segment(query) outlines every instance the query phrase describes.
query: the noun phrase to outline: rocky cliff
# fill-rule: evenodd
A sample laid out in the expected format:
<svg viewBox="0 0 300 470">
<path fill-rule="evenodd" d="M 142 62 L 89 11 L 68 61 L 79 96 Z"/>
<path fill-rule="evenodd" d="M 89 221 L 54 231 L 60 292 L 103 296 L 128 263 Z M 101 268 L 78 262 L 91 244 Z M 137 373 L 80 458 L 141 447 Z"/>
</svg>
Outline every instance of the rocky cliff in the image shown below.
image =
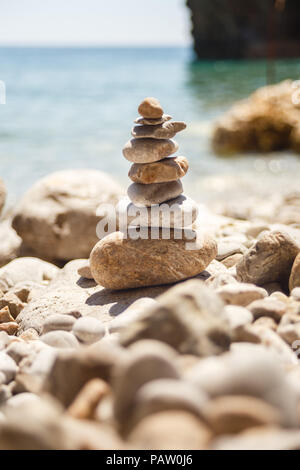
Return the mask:
<svg viewBox="0 0 300 470">
<path fill-rule="evenodd" d="M 262 57 L 293 57 L 300 56 L 300 9 L 298 0 L 246 0 L 242 2 L 238 0 L 187 0 L 187 5 L 191 9 L 192 27 L 192 32 L 194 39 L 194 45 L 197 56 L 202 59 Z"/>
</svg>

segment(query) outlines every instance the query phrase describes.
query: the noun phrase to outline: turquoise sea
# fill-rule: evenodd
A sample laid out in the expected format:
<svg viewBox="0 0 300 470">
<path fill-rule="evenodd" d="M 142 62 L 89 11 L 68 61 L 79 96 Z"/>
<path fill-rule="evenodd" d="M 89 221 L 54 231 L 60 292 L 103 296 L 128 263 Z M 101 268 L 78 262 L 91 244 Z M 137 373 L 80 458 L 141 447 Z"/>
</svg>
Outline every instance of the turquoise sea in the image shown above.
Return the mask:
<svg viewBox="0 0 300 470">
<path fill-rule="evenodd" d="M 128 184 L 127 175 L 129 164 L 122 156 L 122 147 L 130 137 L 130 131 L 137 113 L 137 105 L 146 95 L 159 98 L 165 110 L 176 119 L 187 121 L 188 129 L 177 137 L 180 147 L 178 154 L 186 156 L 190 162 L 190 170 L 184 181 L 186 192 L 197 196 L 198 200 L 207 198 L 208 193 L 222 189 L 226 190 L 226 186 L 254 180 L 264 186 L 267 180 L 293 180 L 300 168 L 300 157 L 289 154 L 274 154 L 267 156 L 240 156 L 228 159 L 216 157 L 210 149 L 209 135 L 212 122 L 236 100 L 245 97 L 258 87 L 266 84 L 266 61 L 194 62 L 192 50 L 186 48 L 0 48 L 0 79 L 6 83 L 6 105 L 0 105 L 0 175 L 5 181 L 9 191 L 9 198 L 12 202 L 26 190 L 34 181 L 50 172 L 67 168 L 95 168 L 113 174 L 124 186 Z M 276 80 L 300 77 L 300 59 L 276 62 Z"/>
</svg>

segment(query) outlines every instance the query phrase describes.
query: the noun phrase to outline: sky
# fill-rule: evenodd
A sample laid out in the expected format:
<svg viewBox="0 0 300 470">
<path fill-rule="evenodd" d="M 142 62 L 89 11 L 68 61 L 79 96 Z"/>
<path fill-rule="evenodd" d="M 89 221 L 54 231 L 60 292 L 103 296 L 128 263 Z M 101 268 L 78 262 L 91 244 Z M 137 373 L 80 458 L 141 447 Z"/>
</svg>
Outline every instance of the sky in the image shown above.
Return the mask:
<svg viewBox="0 0 300 470">
<path fill-rule="evenodd" d="M 17 45 L 56 46 L 61 45 L 70 46 L 79 45 L 83 46 L 92 45 L 134 45 L 138 46 L 151 45 L 183 45 L 190 44 L 190 26 L 189 11 L 185 4 L 185 0 L 0 0 L 0 45 Z"/>
</svg>

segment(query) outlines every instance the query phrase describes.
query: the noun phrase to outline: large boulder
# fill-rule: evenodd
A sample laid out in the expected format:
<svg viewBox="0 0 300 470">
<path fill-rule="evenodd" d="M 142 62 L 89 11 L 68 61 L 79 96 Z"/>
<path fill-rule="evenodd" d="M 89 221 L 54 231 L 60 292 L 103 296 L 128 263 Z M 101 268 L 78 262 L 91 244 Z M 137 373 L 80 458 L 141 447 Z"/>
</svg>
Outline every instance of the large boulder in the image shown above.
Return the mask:
<svg viewBox="0 0 300 470">
<path fill-rule="evenodd" d="M 95 170 L 67 170 L 51 174 L 40 180 L 26 193 L 16 210 L 13 221 L 13 226 L 22 239 L 24 243 L 35 255 L 45 259 L 70 260 L 76 258 L 88 257 L 91 250 L 98 240 L 96 233 L 97 223 L 101 220 L 101 216 L 96 215 L 96 211 L 99 205 L 104 203 L 115 204 L 121 194 L 121 188 L 109 175 Z"/>
<path fill-rule="evenodd" d="M 300 112 L 300 107 L 293 98 L 294 94 L 298 93 L 291 80 L 287 80 L 278 84 L 264 87 L 257 90 L 247 99 L 238 102 L 223 116 L 217 122 L 214 129 L 212 139 L 213 149 L 219 153 L 229 153 L 255 151 L 264 152 L 288 149 L 293 149 L 298 152 L 300 151 L 300 128 L 299 124 Z"/>
<path fill-rule="evenodd" d="M 166 287 L 156 287 L 126 290 L 113 292 L 98 285 L 92 280 L 84 279 L 78 275 L 77 270 L 86 261 L 80 260 L 75 260 L 66 264 L 65 266 L 43 291 L 40 295 L 35 296 L 25 307 L 19 315 L 17 320 L 20 325 L 20 332 L 27 330 L 29 328 L 34 328 L 41 334 L 45 321 L 55 314 L 68 314 L 76 317 L 87 316 L 91 316 L 101 320 L 102 323 L 108 323 L 121 314 L 132 304 L 137 300 L 143 298 L 154 298 L 159 295 L 167 289 Z"/>
</svg>

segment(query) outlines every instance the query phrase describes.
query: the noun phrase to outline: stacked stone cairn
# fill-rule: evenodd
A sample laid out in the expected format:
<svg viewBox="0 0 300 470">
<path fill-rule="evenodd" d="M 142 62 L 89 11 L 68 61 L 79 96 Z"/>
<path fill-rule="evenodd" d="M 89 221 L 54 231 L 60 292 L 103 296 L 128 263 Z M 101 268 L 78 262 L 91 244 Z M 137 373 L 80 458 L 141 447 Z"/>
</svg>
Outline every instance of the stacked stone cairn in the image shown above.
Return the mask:
<svg viewBox="0 0 300 470">
<path fill-rule="evenodd" d="M 132 139 L 128 141 L 123 150 L 124 157 L 133 163 L 128 174 L 132 182 L 127 191 L 128 197 L 121 201 L 117 209 L 117 219 L 126 221 L 125 229 L 119 225 L 119 231 L 109 234 L 96 244 L 90 255 L 90 267 L 92 275 L 98 284 L 111 289 L 122 289 L 174 283 L 201 273 L 215 257 L 217 253 L 216 243 L 210 236 L 192 228 L 198 214 L 197 204 L 183 194 L 181 179 L 188 171 L 188 162 L 185 157 L 169 157 L 178 150 L 178 144 L 172 138 L 187 127 L 184 122 L 171 121 L 171 116 L 165 114 L 158 100 L 154 98 L 145 98 L 137 110 L 141 116 L 135 120 L 136 125 L 132 130 Z"/>
</svg>

